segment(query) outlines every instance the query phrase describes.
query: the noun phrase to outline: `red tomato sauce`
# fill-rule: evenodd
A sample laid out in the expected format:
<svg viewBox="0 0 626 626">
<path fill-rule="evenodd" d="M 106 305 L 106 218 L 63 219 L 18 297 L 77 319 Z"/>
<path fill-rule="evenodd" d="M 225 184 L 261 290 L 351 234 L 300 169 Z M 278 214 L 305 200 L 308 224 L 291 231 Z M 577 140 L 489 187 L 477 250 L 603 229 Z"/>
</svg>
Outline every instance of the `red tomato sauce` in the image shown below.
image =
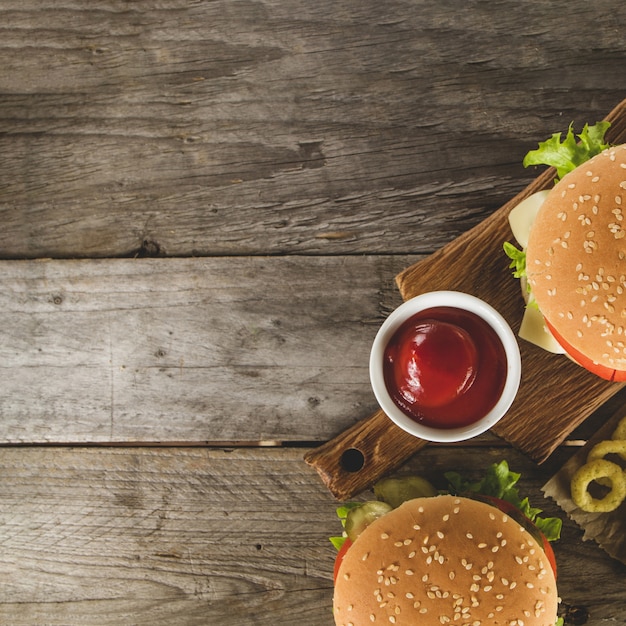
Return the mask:
<svg viewBox="0 0 626 626">
<path fill-rule="evenodd" d="M 503 390 L 506 378 L 507 360 L 504 348 L 497 334 L 486 321 L 474 313 L 452 307 L 434 307 L 420 312 L 405 321 L 393 335 L 385 350 L 383 370 L 386 387 L 396 405 L 411 418 L 430 427 L 441 428 L 452 428 L 470 425 L 486 415 L 496 404 Z"/>
</svg>

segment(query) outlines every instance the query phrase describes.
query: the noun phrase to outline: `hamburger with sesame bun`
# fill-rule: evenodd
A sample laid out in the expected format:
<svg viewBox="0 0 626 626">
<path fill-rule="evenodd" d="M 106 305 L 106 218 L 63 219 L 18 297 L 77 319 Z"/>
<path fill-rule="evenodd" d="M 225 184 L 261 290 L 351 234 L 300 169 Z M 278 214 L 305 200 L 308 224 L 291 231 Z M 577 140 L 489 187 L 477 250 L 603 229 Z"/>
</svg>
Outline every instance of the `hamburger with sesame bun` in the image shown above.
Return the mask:
<svg viewBox="0 0 626 626">
<path fill-rule="evenodd" d="M 553 626 L 557 619 L 557 595 L 555 575 L 541 546 L 524 527 L 507 514 L 484 502 L 450 495 L 411 499 L 372 523 L 364 530 L 348 551 L 339 569 L 334 591 L 334 613 L 337 626 L 380 624 L 439 626 L 443 624 Z"/>
<path fill-rule="evenodd" d="M 564 352 L 577 363 L 597 375 L 611 381 L 626 381 L 626 219 L 626 144 L 611 147 L 602 140 L 609 123 L 603 122 L 584 129 L 576 143 L 571 128 L 562 144 L 559 133 L 526 156 L 525 164 L 544 163 L 557 166 L 558 180 L 553 188 L 531 196 L 512 211 L 509 220 L 516 238 L 523 247 L 522 252 L 505 243 L 517 276 L 525 279 L 525 290 L 529 303 L 519 335 L 543 346 L 552 342 L 554 352 Z M 540 320 L 544 340 L 531 323 L 532 318 Z"/>
<path fill-rule="evenodd" d="M 408 499 L 369 520 L 351 540 L 348 536 L 338 555 L 335 568 L 334 613 L 336 626 L 379 624 L 438 626 L 445 624 L 471 626 L 478 625 L 555 626 L 558 602 L 554 554 L 540 526 L 549 534 L 560 533 L 560 520 L 539 517 L 540 510 L 530 507 L 527 499 L 520 500 L 514 485 L 520 475 L 510 472 L 505 461 L 491 467 L 483 480 L 478 483 L 463 482 L 457 473 L 446 474 L 453 492 L 461 488 L 464 493 L 442 493 Z M 406 479 L 391 479 L 393 491 Z M 375 488 L 377 494 L 389 493 L 389 485 L 383 485 L 381 489 Z M 352 513 L 373 503 L 367 502 L 348 512 Z"/>
</svg>

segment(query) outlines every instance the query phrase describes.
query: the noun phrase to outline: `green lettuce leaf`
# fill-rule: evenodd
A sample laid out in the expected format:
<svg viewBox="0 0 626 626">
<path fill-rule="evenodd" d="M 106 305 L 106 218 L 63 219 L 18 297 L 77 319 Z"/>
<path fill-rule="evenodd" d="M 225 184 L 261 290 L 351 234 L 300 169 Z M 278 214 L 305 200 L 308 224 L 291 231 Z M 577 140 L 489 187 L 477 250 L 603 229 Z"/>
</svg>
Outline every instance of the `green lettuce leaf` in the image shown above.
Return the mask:
<svg viewBox="0 0 626 626">
<path fill-rule="evenodd" d="M 501 461 L 490 466 L 482 480 L 475 482 L 465 481 L 458 472 L 448 472 L 444 474 L 449 483 L 450 491 L 459 495 L 468 492 L 500 499 L 510 503 L 517 508 L 540 529 L 549 541 L 554 541 L 560 537 L 562 522 L 559 518 L 544 518 L 539 515 L 543 510 L 531 506 L 528 498 L 520 498 L 516 485 L 520 477 L 520 473 L 510 472 L 507 461 Z"/>
<path fill-rule="evenodd" d="M 511 261 L 508 268 L 513 269 L 513 278 L 520 278 L 526 275 L 526 252 L 517 248 L 517 247 L 509 242 L 504 242 L 503 247 L 505 253 Z"/>
<path fill-rule="evenodd" d="M 341 522 L 342 526 L 346 527 L 345 526 L 347 515 L 350 509 L 363 505 L 361 502 L 348 502 L 337 508 L 336 511 L 337 516 Z M 339 551 L 345 542 L 347 537 L 345 533 L 340 536 L 329 537 L 330 542 L 332 543 L 335 548 Z"/>
<path fill-rule="evenodd" d="M 604 136 L 610 125 L 606 120 L 590 126 L 586 123 L 580 135 L 575 136 L 571 124 L 563 141 L 561 141 L 561 133 L 554 133 L 550 139 L 539 143 L 539 148 L 528 152 L 523 161 L 524 168 L 533 165 L 542 165 L 555 166 L 559 180 L 566 174 L 610 146 L 605 141 Z"/>
</svg>

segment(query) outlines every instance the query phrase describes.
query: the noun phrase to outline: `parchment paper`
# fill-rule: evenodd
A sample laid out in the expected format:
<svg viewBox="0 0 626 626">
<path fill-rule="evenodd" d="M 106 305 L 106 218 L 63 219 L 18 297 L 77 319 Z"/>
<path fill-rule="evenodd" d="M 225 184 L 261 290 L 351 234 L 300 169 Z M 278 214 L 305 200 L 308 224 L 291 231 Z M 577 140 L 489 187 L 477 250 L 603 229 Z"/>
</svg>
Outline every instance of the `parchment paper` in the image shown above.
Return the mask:
<svg viewBox="0 0 626 626">
<path fill-rule="evenodd" d="M 584 540 L 593 540 L 612 557 L 626 564 L 626 501 L 615 511 L 608 513 L 590 513 L 583 511 L 575 505 L 571 498 L 570 487 L 571 478 L 578 468 L 586 462 L 588 453 L 593 446 L 600 441 L 610 439 L 620 419 L 626 415 L 626 407 L 622 407 L 608 421 L 542 488 L 545 495 L 552 498 L 566 513 L 573 520 L 584 530 Z"/>
</svg>

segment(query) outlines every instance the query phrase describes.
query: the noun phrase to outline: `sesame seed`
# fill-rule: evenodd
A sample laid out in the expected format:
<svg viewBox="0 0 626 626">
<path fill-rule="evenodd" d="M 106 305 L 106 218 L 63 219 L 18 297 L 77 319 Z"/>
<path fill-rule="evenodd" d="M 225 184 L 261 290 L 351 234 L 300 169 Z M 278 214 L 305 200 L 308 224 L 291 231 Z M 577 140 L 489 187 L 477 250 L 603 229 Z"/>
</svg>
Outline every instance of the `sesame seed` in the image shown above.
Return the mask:
<svg viewBox="0 0 626 626">
<path fill-rule="evenodd" d="M 384 533 L 381 533 L 381 539 L 385 540 L 389 538 L 389 536 L 386 532 L 382 532 Z"/>
</svg>

